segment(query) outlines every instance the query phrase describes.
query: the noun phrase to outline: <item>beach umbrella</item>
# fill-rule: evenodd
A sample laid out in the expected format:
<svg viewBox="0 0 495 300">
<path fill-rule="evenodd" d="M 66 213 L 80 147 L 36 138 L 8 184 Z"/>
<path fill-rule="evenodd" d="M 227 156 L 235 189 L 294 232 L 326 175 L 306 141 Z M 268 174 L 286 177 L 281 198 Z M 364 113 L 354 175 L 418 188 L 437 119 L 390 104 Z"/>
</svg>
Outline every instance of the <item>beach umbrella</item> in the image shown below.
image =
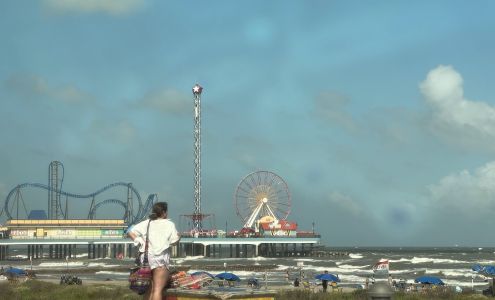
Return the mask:
<svg viewBox="0 0 495 300">
<path fill-rule="evenodd" d="M 4 272 L 7 274 L 15 276 L 21 276 L 26 275 L 26 271 L 22 269 L 11 267 Z"/>
<path fill-rule="evenodd" d="M 338 276 L 328 273 L 324 273 L 315 276 L 315 279 L 331 281 L 332 282 L 340 282 L 340 278 L 339 280 Z"/>
<path fill-rule="evenodd" d="M 223 272 L 216 275 L 215 278 L 218 278 L 223 280 L 232 281 L 240 281 L 240 278 L 236 275 L 232 273 L 227 272 Z"/>
<path fill-rule="evenodd" d="M 483 270 L 482 271 L 483 273 L 488 275 L 491 276 L 495 276 L 495 266 L 484 266 Z"/>
<path fill-rule="evenodd" d="M 491 276 L 495 276 L 495 266 L 491 265 L 484 265 L 486 266 L 480 265 L 473 265 L 472 268 L 473 271 L 480 273 L 484 275 Z"/>
<path fill-rule="evenodd" d="M 480 272 L 483 271 L 483 266 L 477 264 L 472 266 L 472 270 L 476 272 Z"/>
<path fill-rule="evenodd" d="M 192 276 L 205 275 L 210 276 L 208 277 L 214 278 L 215 276 L 210 273 L 209 273 L 205 271 L 198 271 L 191 273 Z"/>
<path fill-rule="evenodd" d="M 416 277 L 415 282 L 418 283 L 425 284 L 444 285 L 444 283 L 440 278 L 432 276 L 422 276 L 417 278 Z"/>
</svg>

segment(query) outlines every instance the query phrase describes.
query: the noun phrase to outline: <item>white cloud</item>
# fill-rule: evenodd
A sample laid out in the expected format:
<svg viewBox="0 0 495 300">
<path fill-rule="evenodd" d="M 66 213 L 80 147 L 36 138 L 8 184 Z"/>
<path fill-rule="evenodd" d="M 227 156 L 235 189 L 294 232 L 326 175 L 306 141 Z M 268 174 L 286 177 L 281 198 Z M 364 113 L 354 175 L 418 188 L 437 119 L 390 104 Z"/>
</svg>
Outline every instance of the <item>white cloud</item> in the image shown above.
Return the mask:
<svg viewBox="0 0 495 300">
<path fill-rule="evenodd" d="M 477 169 L 472 174 L 469 170 L 464 170 L 455 174 L 451 174 L 441 179 L 439 183 L 430 187 L 431 197 L 435 204 L 440 206 L 444 210 L 454 210 L 459 213 L 474 217 L 484 214 L 489 214 L 495 212 L 495 160 Z"/>
<path fill-rule="evenodd" d="M 50 100 L 55 100 L 67 103 L 81 103 L 94 101 L 94 97 L 88 93 L 71 84 L 64 84 L 56 86 L 50 84 L 42 77 L 34 75 L 15 75 L 17 76 L 12 76 L 6 80 L 5 85 L 7 88 L 24 97 L 33 98 L 43 97 Z"/>
<path fill-rule="evenodd" d="M 495 107 L 483 102 L 473 101 L 469 100 L 464 97 L 463 84 L 463 80 L 460 74 L 451 66 L 445 66 L 441 65 L 429 72 L 426 78 L 420 85 L 420 89 L 426 101 L 432 109 L 432 123 L 434 132 L 454 142 L 466 145 L 486 146 L 486 140 L 495 138 Z M 495 145 L 490 141 L 490 148 L 494 149 Z"/>
<path fill-rule="evenodd" d="M 132 13 L 143 6 L 145 0 L 42 0 L 43 5 L 50 11 L 57 13 L 106 13 L 112 15 L 124 15 Z"/>
<path fill-rule="evenodd" d="M 139 103 L 144 106 L 163 113 L 172 114 L 192 114 L 192 106 L 193 108 L 192 97 L 187 96 L 183 93 L 179 91 L 172 89 L 164 89 L 159 91 L 153 92 L 147 94 L 141 99 Z"/>
</svg>

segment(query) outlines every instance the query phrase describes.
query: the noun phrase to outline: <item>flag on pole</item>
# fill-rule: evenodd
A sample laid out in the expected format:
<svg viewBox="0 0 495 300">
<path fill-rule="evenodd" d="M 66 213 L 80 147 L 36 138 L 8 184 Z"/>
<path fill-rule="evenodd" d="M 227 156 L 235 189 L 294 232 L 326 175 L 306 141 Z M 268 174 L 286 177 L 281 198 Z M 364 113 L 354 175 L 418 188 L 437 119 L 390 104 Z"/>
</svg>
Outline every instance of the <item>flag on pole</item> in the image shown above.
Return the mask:
<svg viewBox="0 0 495 300">
<path fill-rule="evenodd" d="M 382 259 L 376 263 L 373 267 L 373 271 L 375 274 L 378 273 L 385 274 L 389 272 L 389 260 L 385 259 Z"/>
</svg>

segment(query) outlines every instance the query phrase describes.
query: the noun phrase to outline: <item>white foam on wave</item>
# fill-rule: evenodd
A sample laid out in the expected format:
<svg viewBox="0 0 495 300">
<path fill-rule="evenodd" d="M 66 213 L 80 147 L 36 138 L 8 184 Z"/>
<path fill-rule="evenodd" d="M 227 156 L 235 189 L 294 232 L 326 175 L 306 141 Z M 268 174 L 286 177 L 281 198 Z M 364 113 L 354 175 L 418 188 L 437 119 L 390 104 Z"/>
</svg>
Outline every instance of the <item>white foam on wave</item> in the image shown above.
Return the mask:
<svg viewBox="0 0 495 300">
<path fill-rule="evenodd" d="M 274 269 L 277 271 L 284 271 L 292 269 L 296 269 L 295 268 L 294 266 L 281 265 L 277 265 L 277 268 Z"/>
<path fill-rule="evenodd" d="M 390 259 L 389 261 L 390 263 L 401 262 L 411 262 L 411 259 L 403 258 L 398 259 L 400 260 L 396 260 Z"/>
<path fill-rule="evenodd" d="M 350 258 L 357 259 L 363 258 L 363 255 L 359 253 L 350 253 L 349 256 Z"/>
<path fill-rule="evenodd" d="M 44 262 L 37 265 L 40 267 L 68 267 L 66 266 L 73 267 L 80 267 L 84 266 L 84 263 L 82 262 Z"/>
<path fill-rule="evenodd" d="M 374 272 L 370 269 L 357 269 L 353 267 L 354 268 L 342 268 L 339 266 L 335 267 L 307 265 L 303 268 L 306 270 L 310 270 L 315 272 L 316 273 L 323 273 L 324 271 L 328 271 L 329 273 L 336 274 L 354 274 L 358 273 L 364 275 L 370 275 Z"/>
<path fill-rule="evenodd" d="M 477 273 L 475 273 L 469 269 L 426 269 L 425 272 L 427 274 L 438 274 L 449 277 L 465 277 L 470 278 Z"/>
<path fill-rule="evenodd" d="M 358 269 L 371 268 L 371 266 L 369 265 L 358 266 L 352 265 L 347 265 L 341 264 L 343 265 L 338 265 L 339 268 L 345 269 L 349 269 L 354 270 Z"/>
<path fill-rule="evenodd" d="M 438 264 L 463 264 L 468 263 L 470 262 L 465 261 L 449 259 L 436 258 L 418 257 L 412 257 L 414 258 L 410 261 L 414 264 L 425 263 L 430 263 L 430 262 Z"/>
<path fill-rule="evenodd" d="M 314 259 L 305 259 L 297 258 L 299 259 L 294 259 L 294 261 L 299 262 L 297 261 L 304 262 L 318 262 L 318 260 Z"/>
<path fill-rule="evenodd" d="M 223 258 L 206 258 L 202 257 L 202 261 L 203 260 L 207 262 L 210 261 L 214 262 L 221 261 L 234 261 L 239 262 L 240 260 L 251 261 L 256 261 L 254 262 L 261 261 L 269 261 L 276 260 L 279 258 L 275 258 L 258 256 L 259 257 L 240 258 L 229 258 L 231 257 Z"/>
<path fill-rule="evenodd" d="M 195 260 L 203 259 L 205 257 L 201 256 L 187 256 L 183 259 L 186 261 Z"/>
<path fill-rule="evenodd" d="M 491 265 L 495 264 L 495 261 L 493 260 L 479 260 L 481 261 L 476 261 L 477 264 L 484 265 Z"/>
<path fill-rule="evenodd" d="M 389 273 L 393 275 L 396 274 L 394 275 L 407 274 L 415 273 L 421 270 L 415 269 L 401 269 L 399 270 L 389 270 Z"/>
<path fill-rule="evenodd" d="M 338 265 L 346 264 L 348 263 L 352 263 L 356 261 L 356 259 L 350 258 L 349 259 L 345 259 L 335 260 L 335 264 Z M 324 260 L 326 261 L 321 261 L 324 262 L 333 261 L 331 260 Z"/>
<path fill-rule="evenodd" d="M 341 281 L 341 282 L 346 283 L 361 283 L 365 282 L 365 277 L 363 277 L 355 275 L 341 275 L 339 277 Z"/>
<path fill-rule="evenodd" d="M 277 258 L 270 258 L 260 256 L 256 257 L 249 258 L 246 260 L 259 261 L 268 261 L 276 259 Z"/>
<path fill-rule="evenodd" d="M 172 260 L 176 263 L 174 264 L 182 264 L 183 262 L 190 261 L 198 260 L 203 259 L 203 256 L 187 256 L 184 258 L 174 259 Z"/>
<path fill-rule="evenodd" d="M 470 286 L 485 286 L 488 284 L 485 282 L 474 282 L 468 281 L 470 282 L 465 281 L 451 280 L 445 279 L 447 280 L 442 279 L 442 280 L 446 285 L 451 286 L 472 287 Z"/>
<path fill-rule="evenodd" d="M 98 271 L 94 273 L 97 274 L 102 274 L 115 275 L 128 276 L 129 274 L 129 272 L 121 272 L 105 271 Z"/>
<path fill-rule="evenodd" d="M 103 263 L 95 263 L 91 262 L 86 266 L 89 267 L 102 267 L 106 268 L 113 267 L 117 267 L 120 265 L 111 265 Z"/>
<path fill-rule="evenodd" d="M 389 260 L 390 263 L 399 262 L 410 262 L 413 264 L 429 263 L 444 264 L 463 264 L 470 263 L 467 261 L 448 259 L 439 258 L 421 257 L 414 257 L 410 259 L 408 258 L 401 258 L 398 260 Z"/>
<path fill-rule="evenodd" d="M 445 275 L 445 276 L 456 277 L 465 277 L 472 278 L 474 274 L 474 272 L 470 270 L 466 271 L 454 270 L 441 270 L 441 273 Z"/>
</svg>

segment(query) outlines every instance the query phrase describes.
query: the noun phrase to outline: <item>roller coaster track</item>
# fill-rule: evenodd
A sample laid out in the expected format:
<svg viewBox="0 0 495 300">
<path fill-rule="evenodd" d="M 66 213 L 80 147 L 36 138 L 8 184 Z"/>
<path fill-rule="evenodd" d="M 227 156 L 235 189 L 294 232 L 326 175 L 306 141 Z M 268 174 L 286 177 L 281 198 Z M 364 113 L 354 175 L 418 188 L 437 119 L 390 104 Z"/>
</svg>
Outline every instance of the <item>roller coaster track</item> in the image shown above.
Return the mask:
<svg viewBox="0 0 495 300">
<path fill-rule="evenodd" d="M 141 210 L 140 214 L 137 215 L 135 219 L 136 222 L 133 222 L 133 224 L 145 219 L 150 212 L 151 212 L 153 204 L 157 202 L 158 200 L 158 195 L 156 194 L 150 194 L 147 199 L 147 200 L 144 205 L 142 210 Z"/>
<path fill-rule="evenodd" d="M 153 204 L 158 201 L 158 194 L 150 194 L 147 199 L 140 214 L 136 215 L 132 221 L 131 224 L 137 223 L 145 219 L 152 209 Z M 104 205 L 111 204 L 115 204 L 119 205 L 125 209 L 124 217 L 122 218 L 126 219 L 128 212 L 126 203 L 120 200 L 116 199 L 108 199 L 98 203 L 93 207 L 89 213 L 89 218 L 93 220 L 96 216 L 96 210 L 100 207 Z"/>
<path fill-rule="evenodd" d="M 128 212 L 126 203 L 120 200 L 116 199 L 109 199 L 102 201 L 93 206 L 89 213 L 89 217 L 90 219 L 94 219 L 96 215 L 96 210 L 101 206 L 108 204 L 116 204 L 121 206 L 125 209 L 124 218 L 125 219 L 126 219 L 126 215 Z"/>
<path fill-rule="evenodd" d="M 125 204 L 126 213 L 130 214 L 128 219 L 130 223 L 134 223 L 141 220 L 142 216 L 146 214 L 146 211 L 143 211 L 143 206 L 141 198 L 139 194 L 135 188 L 129 183 L 120 182 L 116 182 L 108 185 L 100 189 L 95 192 L 90 194 L 82 195 L 76 194 L 54 189 L 44 184 L 36 183 L 25 183 L 18 185 L 13 189 L 9 193 L 6 198 L 4 206 L 3 211 L 6 215 L 7 219 L 13 219 L 12 215 L 9 209 L 9 205 L 11 197 L 18 191 L 23 188 L 27 187 L 31 187 L 44 189 L 48 191 L 53 191 L 60 194 L 68 197 L 81 199 L 88 198 L 93 198 L 99 194 L 104 192 L 112 188 L 119 186 L 124 186 L 130 189 L 137 198 L 138 202 L 138 209 L 136 214 L 134 216 L 132 210 L 130 213 L 128 210 L 127 204 Z M 152 195 L 157 195 L 153 194 L 148 197 L 147 206 L 149 204 L 148 202 L 153 201 Z M 103 205 L 99 203 L 93 207 L 97 206 L 98 204 Z M 111 200 L 116 200 L 114 199 L 108 199 Z M 150 201 L 150 197 L 152 198 Z M 100 202 L 102 203 L 106 201 Z"/>
</svg>

